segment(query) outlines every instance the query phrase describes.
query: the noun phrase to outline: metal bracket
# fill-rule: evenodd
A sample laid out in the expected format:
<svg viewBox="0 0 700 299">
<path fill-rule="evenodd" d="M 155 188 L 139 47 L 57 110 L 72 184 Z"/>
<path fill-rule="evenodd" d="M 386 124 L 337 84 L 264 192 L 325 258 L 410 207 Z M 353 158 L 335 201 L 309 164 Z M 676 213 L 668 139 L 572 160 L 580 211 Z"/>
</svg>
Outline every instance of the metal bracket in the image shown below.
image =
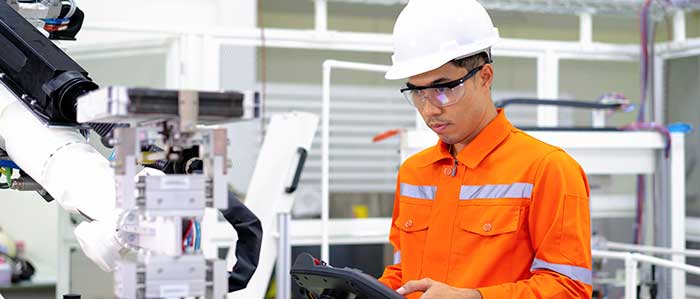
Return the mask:
<svg viewBox="0 0 700 299">
<path fill-rule="evenodd" d="M 197 91 L 187 90 L 183 90 L 178 93 L 179 102 L 178 109 L 179 107 L 180 127 L 181 132 L 188 133 L 192 133 L 196 130 L 196 126 L 198 122 L 199 108 L 199 99 Z"/>
</svg>

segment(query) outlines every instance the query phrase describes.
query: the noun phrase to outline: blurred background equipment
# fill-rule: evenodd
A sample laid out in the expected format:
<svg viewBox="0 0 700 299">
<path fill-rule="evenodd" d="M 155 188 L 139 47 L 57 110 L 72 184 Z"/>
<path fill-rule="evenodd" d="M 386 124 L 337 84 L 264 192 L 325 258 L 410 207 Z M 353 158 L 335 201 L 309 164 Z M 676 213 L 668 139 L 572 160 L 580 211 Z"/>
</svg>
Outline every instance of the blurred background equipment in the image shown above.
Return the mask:
<svg viewBox="0 0 700 299">
<path fill-rule="evenodd" d="M 25 254 L 25 245 L 23 241 L 15 241 L 0 228 L 0 285 L 7 286 L 29 280 L 34 275 L 35 271 L 33 264 L 26 259 Z"/>
</svg>

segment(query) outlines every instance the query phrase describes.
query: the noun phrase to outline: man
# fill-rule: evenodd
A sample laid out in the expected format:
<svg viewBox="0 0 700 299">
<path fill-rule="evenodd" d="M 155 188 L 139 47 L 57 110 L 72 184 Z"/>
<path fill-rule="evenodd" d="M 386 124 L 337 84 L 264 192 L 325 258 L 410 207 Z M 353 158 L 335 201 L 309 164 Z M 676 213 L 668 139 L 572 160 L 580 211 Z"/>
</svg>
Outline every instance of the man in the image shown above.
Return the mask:
<svg viewBox="0 0 700 299">
<path fill-rule="evenodd" d="M 512 126 L 501 110 L 495 108 L 490 93 L 494 76 L 490 49 L 500 38 L 484 8 L 474 0 L 411 0 L 395 23 L 393 66 L 386 75 L 387 79 L 408 79 L 403 94 L 417 109 L 426 123 L 439 137 L 438 144 L 407 159 L 399 171 L 390 239 L 395 248 L 395 264 L 387 267 L 380 281 L 409 298 L 434 299 L 467 298 L 590 298 L 592 289 L 590 236 L 589 191 L 586 176 L 578 164 L 562 150 L 537 140 Z"/>
</svg>

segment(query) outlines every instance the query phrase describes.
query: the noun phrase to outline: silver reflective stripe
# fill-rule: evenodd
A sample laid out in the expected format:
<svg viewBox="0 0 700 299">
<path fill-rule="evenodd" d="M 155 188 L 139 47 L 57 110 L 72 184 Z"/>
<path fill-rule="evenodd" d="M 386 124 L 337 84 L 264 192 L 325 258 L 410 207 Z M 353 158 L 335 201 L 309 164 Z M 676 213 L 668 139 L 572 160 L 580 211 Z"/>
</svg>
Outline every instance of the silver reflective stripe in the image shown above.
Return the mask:
<svg viewBox="0 0 700 299">
<path fill-rule="evenodd" d="M 515 183 L 511 184 L 487 185 L 465 185 L 461 186 L 460 195 L 460 200 L 482 199 L 505 198 L 530 198 L 532 193 L 533 185 L 529 183 Z"/>
<path fill-rule="evenodd" d="M 396 251 L 394 254 L 394 260 L 393 264 L 397 264 L 401 263 L 401 251 Z"/>
<path fill-rule="evenodd" d="M 571 279 L 579 281 L 592 286 L 592 271 L 589 269 L 581 267 L 562 264 L 557 264 L 549 263 L 539 259 L 535 258 L 532 265 L 530 270 L 531 272 L 536 269 L 545 269 L 550 270 L 568 277 Z"/>
<path fill-rule="evenodd" d="M 425 199 L 432 200 L 434 199 L 437 188 L 436 186 L 418 186 L 405 183 L 400 183 L 400 195 L 420 199 Z"/>
</svg>

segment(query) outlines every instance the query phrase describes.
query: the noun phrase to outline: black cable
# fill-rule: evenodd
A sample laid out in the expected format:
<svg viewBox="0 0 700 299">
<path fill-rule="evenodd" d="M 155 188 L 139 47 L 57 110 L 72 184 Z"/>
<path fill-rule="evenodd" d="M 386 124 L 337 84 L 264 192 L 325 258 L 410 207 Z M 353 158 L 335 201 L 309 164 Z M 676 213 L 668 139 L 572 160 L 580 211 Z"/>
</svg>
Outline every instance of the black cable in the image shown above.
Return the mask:
<svg viewBox="0 0 700 299">
<path fill-rule="evenodd" d="M 651 278 L 650 287 L 649 291 L 650 299 L 657 299 L 658 291 L 658 284 L 656 281 L 656 265 L 651 265 Z"/>
<path fill-rule="evenodd" d="M 235 250 L 237 261 L 229 275 L 228 284 L 229 292 L 240 290 L 245 288 L 255 272 L 257 268 L 259 260 L 263 233 L 261 222 L 254 213 L 247 208 L 236 196 L 233 192 L 229 192 L 228 197 L 228 208 L 220 211 L 224 217 L 232 226 L 235 230 L 238 236 Z"/>
<path fill-rule="evenodd" d="M 152 168 L 163 172 L 167 174 L 201 173 L 203 165 L 198 156 L 199 151 L 197 146 L 192 148 L 183 150 L 180 154 L 180 158 L 174 161 L 166 160 L 157 160 L 149 164 L 144 164 L 141 166 Z M 99 136 L 101 136 L 103 145 L 109 148 L 113 147 L 109 141 L 112 138 L 114 129 L 130 126 L 128 124 L 112 123 L 87 123 Z M 150 144 L 146 146 L 142 146 L 141 151 L 148 152 L 163 152 L 163 149 L 153 144 Z M 167 132 L 166 128 L 163 132 Z"/>
<path fill-rule="evenodd" d="M 572 100 L 554 99 L 551 100 L 547 99 L 521 98 L 515 98 L 511 99 L 507 99 L 495 101 L 493 102 L 497 108 L 503 108 L 509 105 L 519 104 L 526 105 L 542 105 L 555 106 L 579 108 L 598 109 L 616 110 L 621 108 L 623 104 L 621 103 L 604 103 L 585 101 Z"/>
</svg>

